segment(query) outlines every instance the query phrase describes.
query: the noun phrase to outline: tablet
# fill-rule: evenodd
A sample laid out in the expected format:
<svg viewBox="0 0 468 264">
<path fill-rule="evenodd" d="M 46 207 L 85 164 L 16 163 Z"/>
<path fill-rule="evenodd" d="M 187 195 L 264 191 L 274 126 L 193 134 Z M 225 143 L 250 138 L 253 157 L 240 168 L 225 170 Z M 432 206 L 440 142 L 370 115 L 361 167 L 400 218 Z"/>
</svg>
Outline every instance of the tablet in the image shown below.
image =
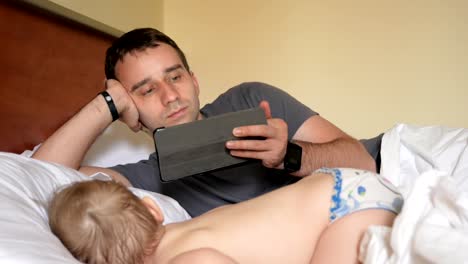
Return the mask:
<svg viewBox="0 0 468 264">
<path fill-rule="evenodd" d="M 263 124 L 267 124 L 264 112 L 261 108 L 254 108 L 220 115 L 188 123 L 165 128 L 158 128 L 153 133 L 157 157 L 159 164 L 159 174 L 162 181 L 170 181 L 211 171 L 231 166 L 239 165 L 253 160 L 231 156 L 228 150 L 225 146 L 226 141 L 236 139 L 232 132 L 235 127 L 250 125 Z"/>
</svg>

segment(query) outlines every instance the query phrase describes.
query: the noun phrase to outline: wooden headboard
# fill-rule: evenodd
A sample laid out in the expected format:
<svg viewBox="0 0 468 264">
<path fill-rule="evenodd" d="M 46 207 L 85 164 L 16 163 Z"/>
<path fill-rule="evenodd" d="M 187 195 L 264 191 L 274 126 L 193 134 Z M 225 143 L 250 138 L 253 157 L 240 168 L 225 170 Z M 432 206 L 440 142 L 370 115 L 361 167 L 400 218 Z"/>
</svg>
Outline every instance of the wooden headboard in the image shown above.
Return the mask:
<svg viewBox="0 0 468 264">
<path fill-rule="evenodd" d="M 105 52 L 115 37 L 22 1 L 14 0 L 1 0 L 0 5 L 0 120 L 0 151 L 19 153 L 27 149 L 31 149 L 38 144 L 42 142 L 102 89 L 104 81 L 104 62 Z"/>
</svg>

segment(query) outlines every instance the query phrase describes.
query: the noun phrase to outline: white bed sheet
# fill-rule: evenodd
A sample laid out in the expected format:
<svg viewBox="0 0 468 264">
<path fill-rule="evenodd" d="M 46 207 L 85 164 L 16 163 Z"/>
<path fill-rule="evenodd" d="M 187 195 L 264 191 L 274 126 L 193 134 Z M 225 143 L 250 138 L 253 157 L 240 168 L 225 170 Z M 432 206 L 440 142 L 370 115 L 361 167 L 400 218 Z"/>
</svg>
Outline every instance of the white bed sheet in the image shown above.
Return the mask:
<svg viewBox="0 0 468 264">
<path fill-rule="evenodd" d="M 393 228 L 389 228 L 377 226 L 369 229 L 361 245 L 361 260 L 365 263 L 468 263 L 468 129 L 462 128 L 452 128 L 437 126 L 415 126 L 404 124 L 400 124 L 386 132 L 383 138 L 381 151 L 382 163 L 381 174 L 395 185 L 401 192 L 405 200 L 402 212 L 397 217 Z"/>
</svg>

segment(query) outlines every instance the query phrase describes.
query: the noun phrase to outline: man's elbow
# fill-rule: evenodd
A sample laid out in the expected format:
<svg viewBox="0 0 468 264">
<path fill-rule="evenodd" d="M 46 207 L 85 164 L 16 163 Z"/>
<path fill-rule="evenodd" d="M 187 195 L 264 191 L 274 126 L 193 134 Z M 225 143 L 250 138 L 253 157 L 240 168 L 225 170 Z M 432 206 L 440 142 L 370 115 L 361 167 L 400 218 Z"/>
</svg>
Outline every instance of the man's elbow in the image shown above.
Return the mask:
<svg viewBox="0 0 468 264">
<path fill-rule="evenodd" d="M 363 161 L 363 169 L 369 171 L 373 172 L 377 172 L 377 168 L 375 160 L 369 155 L 366 155 L 369 157 L 364 160 Z"/>
<path fill-rule="evenodd" d="M 359 163 L 360 169 L 361 169 L 373 172 L 377 172 L 377 167 L 375 159 L 372 157 L 364 146 L 363 144 L 358 141 L 357 140 L 359 151 L 363 154 L 359 155 L 360 158 Z"/>
</svg>

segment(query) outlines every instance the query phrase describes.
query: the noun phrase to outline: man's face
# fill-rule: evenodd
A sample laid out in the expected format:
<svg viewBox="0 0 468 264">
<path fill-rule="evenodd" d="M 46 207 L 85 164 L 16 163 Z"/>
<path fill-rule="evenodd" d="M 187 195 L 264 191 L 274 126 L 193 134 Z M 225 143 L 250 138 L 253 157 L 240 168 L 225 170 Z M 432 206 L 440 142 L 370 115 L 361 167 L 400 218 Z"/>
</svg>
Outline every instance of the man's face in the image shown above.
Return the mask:
<svg viewBox="0 0 468 264">
<path fill-rule="evenodd" d="M 158 47 L 145 49 L 144 51 L 138 51 L 124 56 L 123 60 L 118 62 L 115 69 L 117 78 L 129 93 L 135 104 L 138 110 L 142 124 L 152 131 L 159 127 L 167 127 L 175 125 L 194 121 L 199 118 L 199 88 L 197 80 L 193 73 L 187 71 L 184 66 L 175 49 L 165 43 L 161 43 Z"/>
</svg>

